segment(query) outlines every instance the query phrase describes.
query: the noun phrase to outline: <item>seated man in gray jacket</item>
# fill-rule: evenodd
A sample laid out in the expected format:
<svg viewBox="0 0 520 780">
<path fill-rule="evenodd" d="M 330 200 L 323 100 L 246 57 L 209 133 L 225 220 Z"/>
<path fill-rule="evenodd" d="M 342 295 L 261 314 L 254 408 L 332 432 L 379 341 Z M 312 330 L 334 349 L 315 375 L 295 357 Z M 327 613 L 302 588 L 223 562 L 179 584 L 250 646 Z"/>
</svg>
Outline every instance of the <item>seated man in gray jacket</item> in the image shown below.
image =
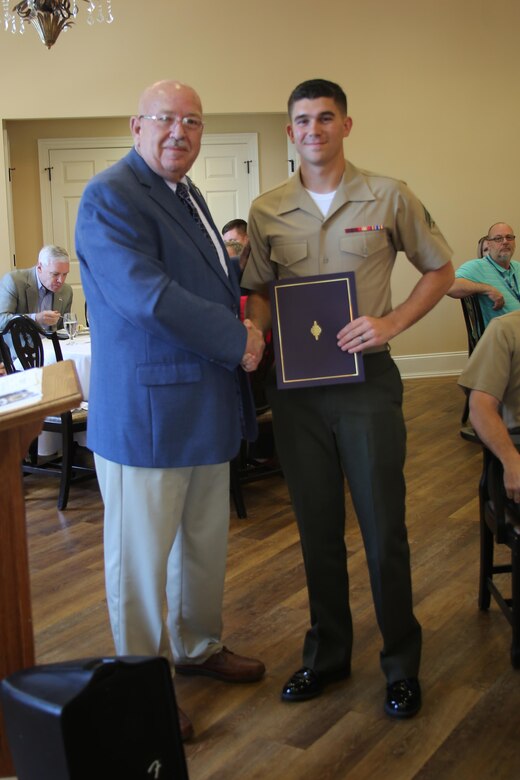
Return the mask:
<svg viewBox="0 0 520 780">
<path fill-rule="evenodd" d="M 70 268 L 69 255 L 65 249 L 54 245 L 48 245 L 43 247 L 39 253 L 37 265 L 31 268 L 15 270 L 6 274 L 0 281 L 0 332 L 4 329 L 11 318 L 18 314 L 27 314 L 46 330 L 57 325 L 64 313 L 71 310 L 73 294 L 72 287 L 65 282 Z"/>
</svg>

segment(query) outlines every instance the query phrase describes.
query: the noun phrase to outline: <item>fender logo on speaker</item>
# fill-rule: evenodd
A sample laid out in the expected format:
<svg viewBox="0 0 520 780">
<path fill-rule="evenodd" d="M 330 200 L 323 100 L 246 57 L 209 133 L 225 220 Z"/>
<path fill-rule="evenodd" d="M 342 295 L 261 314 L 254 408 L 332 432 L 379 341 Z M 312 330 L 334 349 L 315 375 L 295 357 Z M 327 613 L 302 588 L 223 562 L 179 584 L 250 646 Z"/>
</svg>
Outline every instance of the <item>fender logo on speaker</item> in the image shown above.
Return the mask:
<svg viewBox="0 0 520 780">
<path fill-rule="evenodd" d="M 160 773 L 162 768 L 162 766 L 159 760 L 154 760 L 150 766 L 147 771 L 147 774 L 152 775 L 153 772 L 153 776 L 154 780 L 156 780 L 160 777 Z"/>
</svg>

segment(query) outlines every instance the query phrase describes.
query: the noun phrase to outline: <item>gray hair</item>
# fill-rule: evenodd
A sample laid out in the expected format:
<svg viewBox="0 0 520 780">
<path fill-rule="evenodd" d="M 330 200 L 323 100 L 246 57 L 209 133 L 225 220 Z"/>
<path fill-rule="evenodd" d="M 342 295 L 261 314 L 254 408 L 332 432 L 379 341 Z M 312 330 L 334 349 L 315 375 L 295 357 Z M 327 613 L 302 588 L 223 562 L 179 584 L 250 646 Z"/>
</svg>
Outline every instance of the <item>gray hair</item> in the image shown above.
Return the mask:
<svg viewBox="0 0 520 780">
<path fill-rule="evenodd" d="M 54 261 L 63 261 L 70 262 L 69 254 L 66 249 L 56 245 L 45 245 L 40 251 L 38 257 L 38 263 L 44 266 L 48 265 Z"/>
</svg>

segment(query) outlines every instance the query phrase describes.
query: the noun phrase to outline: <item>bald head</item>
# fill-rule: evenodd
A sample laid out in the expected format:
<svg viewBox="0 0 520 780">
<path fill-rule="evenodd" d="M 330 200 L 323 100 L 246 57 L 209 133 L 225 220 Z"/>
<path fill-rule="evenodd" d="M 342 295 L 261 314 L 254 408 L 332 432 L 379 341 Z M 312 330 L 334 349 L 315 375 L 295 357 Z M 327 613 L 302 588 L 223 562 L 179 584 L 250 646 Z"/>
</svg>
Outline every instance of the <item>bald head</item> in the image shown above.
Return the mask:
<svg viewBox="0 0 520 780">
<path fill-rule="evenodd" d="M 165 81 L 155 82 L 143 92 L 139 101 L 139 114 L 131 118 L 130 125 L 136 150 L 154 172 L 168 181 L 177 182 L 181 180 L 193 164 L 199 153 L 203 126 L 201 101 L 194 89 L 177 81 Z"/>
<path fill-rule="evenodd" d="M 198 95 L 193 88 L 178 81 L 174 80 L 161 80 L 147 87 L 141 95 L 139 100 L 138 109 L 139 115 L 152 113 L 156 113 L 155 109 L 157 105 L 166 102 L 175 96 L 186 95 L 189 93 L 198 104 L 198 111 L 202 117 L 202 107 L 200 99 Z"/>
</svg>

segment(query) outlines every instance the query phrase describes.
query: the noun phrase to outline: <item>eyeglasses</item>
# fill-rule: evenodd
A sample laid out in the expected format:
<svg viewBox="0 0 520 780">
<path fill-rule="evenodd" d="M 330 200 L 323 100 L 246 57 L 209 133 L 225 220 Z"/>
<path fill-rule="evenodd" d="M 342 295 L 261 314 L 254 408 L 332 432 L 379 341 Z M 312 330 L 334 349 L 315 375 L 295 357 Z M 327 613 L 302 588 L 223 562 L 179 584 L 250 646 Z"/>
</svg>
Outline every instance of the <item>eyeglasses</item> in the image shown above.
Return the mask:
<svg viewBox="0 0 520 780">
<path fill-rule="evenodd" d="M 185 130 L 192 131 L 198 131 L 202 129 L 204 125 L 203 121 L 197 117 L 187 116 L 180 117 L 164 114 L 166 115 L 141 115 L 138 117 L 140 120 L 144 119 L 154 121 L 159 127 L 165 127 L 174 126 L 177 122 L 181 124 Z"/>
<path fill-rule="evenodd" d="M 501 243 L 505 241 L 509 241 L 510 242 L 515 240 L 516 236 L 511 234 L 507 234 L 509 235 L 503 236 L 499 235 L 494 237 L 489 237 L 485 239 L 485 240 L 497 243 Z"/>
</svg>

